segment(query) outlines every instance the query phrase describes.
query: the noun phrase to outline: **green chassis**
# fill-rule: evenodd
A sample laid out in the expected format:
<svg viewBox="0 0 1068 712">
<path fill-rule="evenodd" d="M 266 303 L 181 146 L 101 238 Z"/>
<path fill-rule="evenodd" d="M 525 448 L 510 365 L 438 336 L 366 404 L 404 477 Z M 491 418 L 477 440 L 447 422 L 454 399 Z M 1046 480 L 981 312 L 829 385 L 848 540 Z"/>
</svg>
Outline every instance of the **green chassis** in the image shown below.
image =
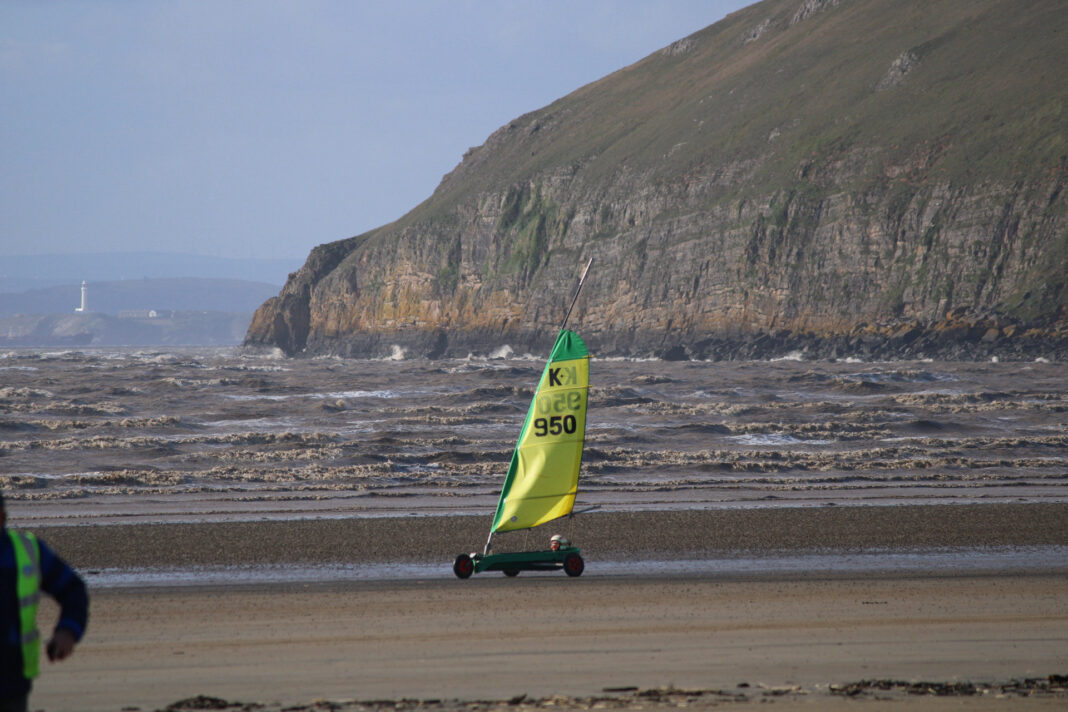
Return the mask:
<svg viewBox="0 0 1068 712">
<path fill-rule="evenodd" d="M 578 546 L 563 547 L 556 551 L 549 550 L 492 554 L 462 554 L 458 556 L 454 565 L 454 571 L 459 578 L 467 578 L 473 573 L 479 573 L 487 571 L 500 571 L 509 576 L 515 576 L 521 571 L 551 571 L 562 570 L 570 576 L 580 576 L 585 567 Z"/>
</svg>

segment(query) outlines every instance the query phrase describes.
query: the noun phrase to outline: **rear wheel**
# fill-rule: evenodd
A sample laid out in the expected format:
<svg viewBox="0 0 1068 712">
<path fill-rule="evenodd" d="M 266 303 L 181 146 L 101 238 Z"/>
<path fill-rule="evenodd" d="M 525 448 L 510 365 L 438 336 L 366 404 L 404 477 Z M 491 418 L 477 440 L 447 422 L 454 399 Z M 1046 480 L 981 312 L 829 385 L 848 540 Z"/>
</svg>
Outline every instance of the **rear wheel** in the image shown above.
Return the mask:
<svg viewBox="0 0 1068 712">
<path fill-rule="evenodd" d="M 519 573 L 519 569 L 503 569 L 504 575 L 508 577 L 516 577 Z"/>
<path fill-rule="evenodd" d="M 468 554 L 459 554 L 456 558 L 453 565 L 453 570 L 456 576 L 461 579 L 466 579 L 470 577 L 474 571 L 474 563 Z"/>
<path fill-rule="evenodd" d="M 584 562 L 581 556 L 576 553 L 571 553 L 566 556 L 563 562 L 563 569 L 568 576 L 577 577 L 583 573 L 584 569 Z"/>
</svg>

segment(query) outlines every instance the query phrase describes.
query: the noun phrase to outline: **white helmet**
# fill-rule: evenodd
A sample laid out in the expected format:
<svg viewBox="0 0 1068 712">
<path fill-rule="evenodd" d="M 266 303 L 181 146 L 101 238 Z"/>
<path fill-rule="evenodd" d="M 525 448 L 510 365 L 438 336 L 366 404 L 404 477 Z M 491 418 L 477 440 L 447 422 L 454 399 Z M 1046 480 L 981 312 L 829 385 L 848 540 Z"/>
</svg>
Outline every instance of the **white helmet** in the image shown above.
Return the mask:
<svg viewBox="0 0 1068 712">
<path fill-rule="evenodd" d="M 550 543 L 557 542 L 561 547 L 565 547 L 570 546 L 570 541 L 565 537 L 561 535 L 557 534 L 551 537 Z"/>
</svg>

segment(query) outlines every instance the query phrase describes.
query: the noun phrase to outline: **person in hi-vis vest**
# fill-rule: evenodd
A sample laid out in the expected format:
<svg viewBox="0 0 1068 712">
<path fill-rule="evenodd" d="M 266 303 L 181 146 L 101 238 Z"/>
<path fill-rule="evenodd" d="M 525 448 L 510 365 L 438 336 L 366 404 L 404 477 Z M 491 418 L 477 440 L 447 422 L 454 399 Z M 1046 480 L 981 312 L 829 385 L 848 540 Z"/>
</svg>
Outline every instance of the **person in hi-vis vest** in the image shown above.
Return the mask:
<svg viewBox="0 0 1068 712">
<path fill-rule="evenodd" d="M 0 613 L 2 617 L 2 638 L 0 642 L 0 712 L 26 712 L 33 679 L 38 674 L 41 643 L 36 621 L 38 598 L 42 591 L 56 599 L 60 607 L 59 619 L 46 648 L 49 660 L 58 661 L 69 657 L 85 631 L 88 614 L 88 594 L 83 580 L 42 541 L 30 533 L 7 529 L 3 496 L 0 492 Z"/>
</svg>

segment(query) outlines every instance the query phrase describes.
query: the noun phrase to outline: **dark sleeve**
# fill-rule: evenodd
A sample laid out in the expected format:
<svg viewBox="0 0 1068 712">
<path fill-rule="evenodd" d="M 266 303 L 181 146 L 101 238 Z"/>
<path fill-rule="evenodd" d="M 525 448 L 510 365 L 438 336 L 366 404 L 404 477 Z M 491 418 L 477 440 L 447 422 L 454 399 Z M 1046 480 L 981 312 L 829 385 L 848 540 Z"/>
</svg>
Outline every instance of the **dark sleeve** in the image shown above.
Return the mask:
<svg viewBox="0 0 1068 712">
<path fill-rule="evenodd" d="M 38 540 L 40 548 L 41 564 L 41 586 L 43 590 L 56 599 L 61 609 L 56 629 L 65 628 L 72 632 L 76 639 L 80 641 L 86 629 L 88 616 L 88 594 L 84 582 L 72 568 L 52 551 L 43 541 Z"/>
</svg>

